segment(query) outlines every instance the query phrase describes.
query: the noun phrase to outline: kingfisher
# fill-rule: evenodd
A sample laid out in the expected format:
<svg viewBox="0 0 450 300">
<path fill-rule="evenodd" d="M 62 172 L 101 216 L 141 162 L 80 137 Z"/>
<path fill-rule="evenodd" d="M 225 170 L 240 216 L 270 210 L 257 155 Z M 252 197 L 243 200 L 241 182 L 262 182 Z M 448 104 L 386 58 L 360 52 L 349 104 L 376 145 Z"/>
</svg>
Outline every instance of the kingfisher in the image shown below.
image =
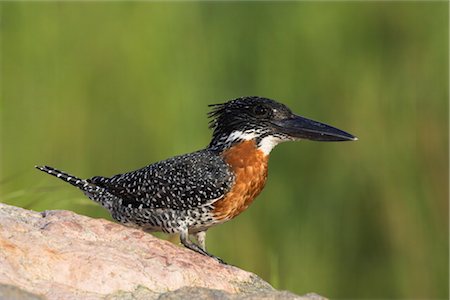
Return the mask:
<svg viewBox="0 0 450 300">
<path fill-rule="evenodd" d="M 206 232 L 210 227 L 229 221 L 245 211 L 264 188 L 268 174 L 268 161 L 271 150 L 280 143 L 288 141 L 306 140 L 321 141 L 355 141 L 356 137 L 340 129 L 296 115 L 285 105 L 270 99 L 256 96 L 248 96 L 231 100 L 225 103 L 208 105 L 213 109 L 208 113 L 210 120 L 210 127 L 213 131 L 212 140 L 206 148 L 192 153 L 177 156 L 154 163 L 137 170 L 109 177 L 95 176 L 85 180 L 48 166 L 36 166 L 37 169 L 59 178 L 80 189 L 87 197 L 100 204 L 109 211 L 113 219 L 125 225 L 140 228 L 147 232 L 160 231 L 171 234 L 179 234 L 181 243 L 189 249 L 223 263 L 221 259 L 207 252 L 205 244 Z"/>
</svg>

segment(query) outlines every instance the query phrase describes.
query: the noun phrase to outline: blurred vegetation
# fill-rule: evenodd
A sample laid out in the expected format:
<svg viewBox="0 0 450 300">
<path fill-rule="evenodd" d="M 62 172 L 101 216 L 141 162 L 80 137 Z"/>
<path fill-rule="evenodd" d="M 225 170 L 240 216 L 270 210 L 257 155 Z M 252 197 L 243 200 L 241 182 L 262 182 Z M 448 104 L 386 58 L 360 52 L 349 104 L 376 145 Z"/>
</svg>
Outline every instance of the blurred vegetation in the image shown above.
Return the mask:
<svg viewBox="0 0 450 300">
<path fill-rule="evenodd" d="M 334 125 L 358 136 L 359 142 L 339 143 L 287 143 L 277 147 L 271 156 L 269 180 L 265 190 L 249 210 L 234 220 L 209 231 L 208 246 L 210 251 L 233 264 L 256 273 L 277 287 L 302 294 L 312 291 L 334 298 L 448 298 L 448 79 L 448 2 L 243 2 L 92 2 L 1 2 L 1 120 L 0 201 L 36 210 L 66 209 L 94 217 L 110 218 L 107 213 L 72 187 L 33 169 L 35 164 L 48 164 L 79 176 L 110 175 L 131 170 L 168 157 L 197 150 L 208 144 L 211 133 L 207 127 L 207 104 L 220 102 L 243 95 L 260 95 L 284 102 L 299 114 Z"/>
</svg>

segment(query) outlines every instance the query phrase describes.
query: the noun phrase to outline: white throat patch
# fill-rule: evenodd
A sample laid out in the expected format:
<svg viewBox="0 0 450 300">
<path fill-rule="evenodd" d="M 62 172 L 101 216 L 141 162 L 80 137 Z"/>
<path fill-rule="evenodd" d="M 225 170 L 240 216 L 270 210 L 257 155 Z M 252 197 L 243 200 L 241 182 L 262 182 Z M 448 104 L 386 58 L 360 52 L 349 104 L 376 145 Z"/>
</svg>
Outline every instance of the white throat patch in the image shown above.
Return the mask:
<svg viewBox="0 0 450 300">
<path fill-rule="evenodd" d="M 281 138 L 273 136 L 269 136 L 265 137 L 261 140 L 259 148 L 265 155 L 268 155 L 275 146 L 284 141 Z"/>
<path fill-rule="evenodd" d="M 278 137 L 272 136 L 266 136 L 260 141 L 258 149 L 262 151 L 266 155 L 268 155 L 275 146 L 284 141 L 284 140 Z M 253 131 L 233 131 L 228 137 L 226 141 L 227 142 L 232 142 L 236 140 L 246 140 L 246 141 L 255 139 L 260 135 Z"/>
</svg>

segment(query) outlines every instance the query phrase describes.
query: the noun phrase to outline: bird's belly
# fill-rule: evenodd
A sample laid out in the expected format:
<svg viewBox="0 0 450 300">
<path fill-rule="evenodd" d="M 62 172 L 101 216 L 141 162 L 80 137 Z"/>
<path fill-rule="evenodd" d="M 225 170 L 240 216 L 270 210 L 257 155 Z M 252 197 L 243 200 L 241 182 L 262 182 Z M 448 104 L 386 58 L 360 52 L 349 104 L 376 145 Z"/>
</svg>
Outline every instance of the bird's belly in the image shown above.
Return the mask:
<svg viewBox="0 0 450 300">
<path fill-rule="evenodd" d="M 212 213 L 212 207 L 206 206 L 188 210 L 160 209 L 154 209 L 146 208 L 140 209 L 121 206 L 111 211 L 112 217 L 117 221 L 127 226 L 139 228 L 149 232 L 156 231 L 160 231 L 171 234 L 180 232 L 184 230 L 184 228 L 188 228 L 190 233 L 206 230 L 208 228 L 216 224 L 216 222 Z"/>
</svg>

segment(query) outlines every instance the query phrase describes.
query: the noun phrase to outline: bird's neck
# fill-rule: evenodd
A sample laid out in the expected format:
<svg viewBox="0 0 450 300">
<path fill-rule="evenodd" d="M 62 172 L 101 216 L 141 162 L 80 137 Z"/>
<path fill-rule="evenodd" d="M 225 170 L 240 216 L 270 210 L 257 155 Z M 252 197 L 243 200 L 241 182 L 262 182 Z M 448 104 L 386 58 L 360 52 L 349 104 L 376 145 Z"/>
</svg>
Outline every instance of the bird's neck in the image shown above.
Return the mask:
<svg viewBox="0 0 450 300">
<path fill-rule="evenodd" d="M 230 133 L 223 133 L 215 135 L 212 140 L 208 147 L 208 148 L 212 150 L 220 153 L 224 152 L 241 143 L 247 141 L 253 141 L 256 148 L 261 151 L 265 155 L 269 155 L 272 149 L 278 144 L 282 142 L 281 138 L 271 135 L 262 133 L 258 133 L 254 131 L 243 131 L 235 130 Z"/>
</svg>

